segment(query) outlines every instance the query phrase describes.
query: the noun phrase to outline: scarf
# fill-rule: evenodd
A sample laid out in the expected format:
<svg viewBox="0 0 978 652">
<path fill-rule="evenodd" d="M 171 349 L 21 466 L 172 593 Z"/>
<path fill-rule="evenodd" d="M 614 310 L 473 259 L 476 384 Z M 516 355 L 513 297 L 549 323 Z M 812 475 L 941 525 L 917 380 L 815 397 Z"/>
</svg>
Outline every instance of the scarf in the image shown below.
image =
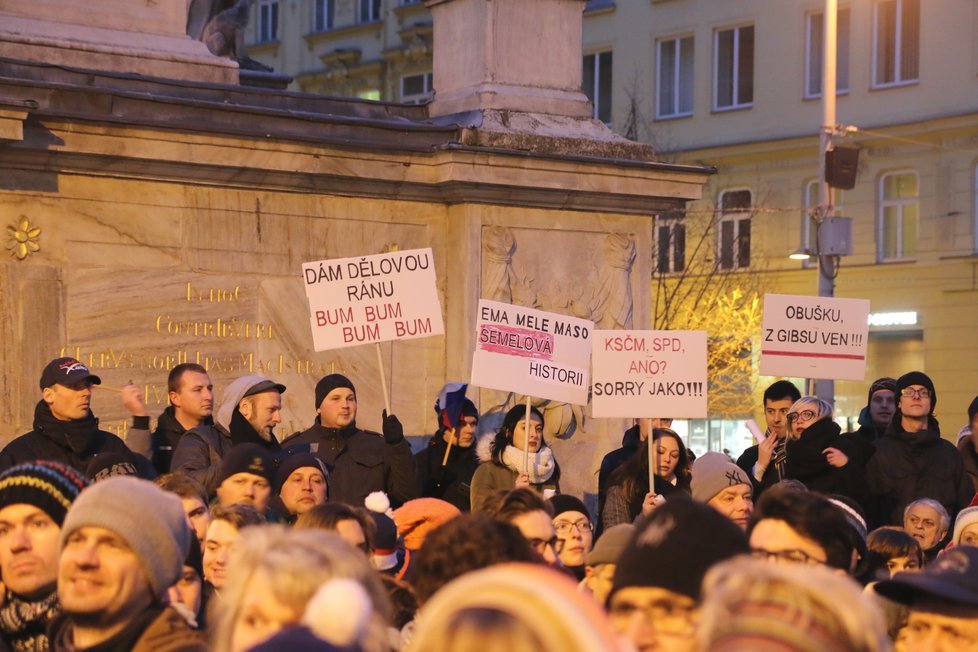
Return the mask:
<svg viewBox="0 0 978 652">
<path fill-rule="evenodd" d="M 262 437 L 246 418 L 236 408 L 232 414 L 229 431 L 230 431 L 232 446 L 235 446 L 246 443 L 252 443 L 257 444 L 270 451 L 279 451 L 281 446 L 273 434 L 269 440 Z"/>
<path fill-rule="evenodd" d="M 529 454 L 530 468 L 528 472 L 530 484 L 542 484 L 549 480 L 553 474 L 556 466 L 552 450 L 547 446 L 543 446 L 538 452 Z M 502 454 L 502 460 L 506 467 L 519 474 L 524 472 L 523 463 L 524 451 L 508 444 Z"/>
<path fill-rule="evenodd" d="M 8 591 L 3 605 L 0 609 L 0 630 L 15 652 L 40 652 L 49 650 L 49 644 L 46 632 L 47 625 L 61 610 L 56 591 L 38 601 L 29 601 L 21 599 Z"/>
<path fill-rule="evenodd" d="M 46 401 L 40 400 L 35 409 L 34 426 L 35 430 L 41 431 L 53 441 L 62 447 L 70 450 L 76 457 L 83 458 L 90 449 L 97 445 L 99 438 L 98 421 L 89 410 L 84 418 L 67 421 L 61 421 L 54 417 Z"/>
</svg>

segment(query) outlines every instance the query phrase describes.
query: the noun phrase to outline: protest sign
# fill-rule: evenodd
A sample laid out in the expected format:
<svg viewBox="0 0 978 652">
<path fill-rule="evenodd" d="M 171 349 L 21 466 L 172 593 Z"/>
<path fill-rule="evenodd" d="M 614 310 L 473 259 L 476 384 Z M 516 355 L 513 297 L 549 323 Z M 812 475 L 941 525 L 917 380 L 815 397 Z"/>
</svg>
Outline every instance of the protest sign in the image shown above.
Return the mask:
<svg viewBox="0 0 978 652">
<path fill-rule="evenodd" d="M 761 343 L 760 374 L 768 376 L 798 376 L 818 379 L 863 380 L 865 374 L 870 300 L 770 294 L 764 296 L 764 310 Z"/>
<path fill-rule="evenodd" d="M 437 290 L 432 250 L 427 248 L 352 258 L 326 260 L 303 264 L 303 277 L 310 307 L 314 349 L 320 351 L 383 341 L 416 338 L 444 334 L 444 326 Z"/>
<path fill-rule="evenodd" d="M 707 418 L 707 337 L 705 331 L 647 331 L 601 330 L 594 332 L 592 340 L 592 414 L 596 417 Z"/>
<path fill-rule="evenodd" d="M 594 322 L 563 315 L 482 299 L 479 303 L 476 346 L 473 358 L 471 384 L 481 387 L 519 393 L 535 397 L 582 405 L 587 403 L 589 358 L 591 350 L 590 338 Z"/>
</svg>

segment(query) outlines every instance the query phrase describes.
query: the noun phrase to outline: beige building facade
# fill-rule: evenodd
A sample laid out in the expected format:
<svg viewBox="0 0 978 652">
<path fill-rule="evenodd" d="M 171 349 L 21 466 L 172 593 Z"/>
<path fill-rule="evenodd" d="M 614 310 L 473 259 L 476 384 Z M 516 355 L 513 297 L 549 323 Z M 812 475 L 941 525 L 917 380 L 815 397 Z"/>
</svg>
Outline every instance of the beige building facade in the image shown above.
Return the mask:
<svg viewBox="0 0 978 652">
<path fill-rule="evenodd" d="M 672 279 L 698 254 L 719 268 L 769 292 L 817 294 L 815 263 L 788 260 L 789 252 L 815 247 L 809 212 L 817 206 L 818 132 L 822 120 L 821 75 L 823 3 L 818 0 L 646 0 L 634 1 L 592 0 L 584 7 L 583 88 L 593 103 L 593 114 L 621 133 L 652 144 L 666 160 L 717 166 L 701 201 L 690 204 L 685 214 L 657 215 L 652 288 L 659 272 Z M 852 218 L 852 255 L 842 257 L 835 295 L 870 299 L 872 316 L 866 382 L 837 382 L 837 414 L 854 420 L 866 400 L 865 390 L 873 378 L 919 368 L 935 377 L 947 437 L 966 421 L 966 407 L 978 391 L 975 326 L 978 321 L 978 28 L 978 6 L 970 0 L 851 0 L 838 3 L 837 122 L 847 127 L 836 134 L 835 144 L 859 148 L 858 171 L 853 189 L 836 192 L 834 213 Z M 404 74 L 426 74 L 431 49 L 421 33 L 431 16 L 420 2 L 378 1 L 374 20 L 364 21 L 363 2 L 279 0 L 281 14 L 276 41 L 253 48 L 256 56 L 295 76 L 298 87 L 317 92 L 358 94 L 363 87 L 389 100 L 415 101 L 425 93 L 404 93 Z M 314 30 L 302 21 L 322 4 L 335 7 L 334 29 Z M 711 246 L 693 252 L 692 216 L 704 217 L 712 224 Z M 438 77 L 410 89 L 438 90 Z M 337 57 L 356 58 L 357 65 L 334 66 Z M 722 432 L 708 445 L 725 446 Z M 771 379 L 758 378 L 758 390 Z"/>
</svg>

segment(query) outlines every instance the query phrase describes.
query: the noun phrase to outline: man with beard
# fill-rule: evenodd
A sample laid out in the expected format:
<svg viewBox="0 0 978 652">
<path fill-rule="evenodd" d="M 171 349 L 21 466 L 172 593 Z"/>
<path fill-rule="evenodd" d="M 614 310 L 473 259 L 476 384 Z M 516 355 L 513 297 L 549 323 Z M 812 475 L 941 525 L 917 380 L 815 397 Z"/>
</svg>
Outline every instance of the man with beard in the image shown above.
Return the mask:
<svg viewBox="0 0 978 652">
<path fill-rule="evenodd" d="M 209 494 L 213 493 L 220 481 L 221 466 L 224 458 L 233 446 L 245 443 L 256 444 L 269 451 L 277 451 L 281 448 L 274 434 L 274 428 L 281 420 L 281 396 L 286 390 L 285 386 L 259 376 L 247 375 L 237 379 L 230 384 L 224 394 L 212 425 L 201 425 L 186 432 L 182 437 L 174 452 L 171 467 L 174 472 L 186 473 L 201 483 Z"/>
<path fill-rule="evenodd" d="M 93 385 L 101 384 L 101 380 L 76 358 L 62 357 L 51 361 L 43 370 L 40 381 L 42 397 L 35 409 L 34 430 L 11 441 L 0 453 L 0 472 L 18 464 L 38 460 L 50 460 L 70 466 L 84 473 L 95 455 L 115 453 L 138 468 L 144 467 L 144 463 L 137 463 L 137 457 L 119 437 L 98 428 L 98 422 L 90 410 Z"/>
<path fill-rule="evenodd" d="M 291 452 L 298 452 L 304 449 L 317 455 L 325 465 L 329 476 L 329 498 L 331 502 L 342 502 L 352 505 L 361 505 L 368 494 L 375 491 L 383 491 L 388 494 L 392 506 L 398 506 L 411 499 L 418 497 L 410 445 L 404 437 L 402 427 L 396 416 L 383 414 L 383 435 L 359 429 L 356 424 L 357 398 L 353 383 L 342 374 L 330 374 L 319 380 L 315 390 L 317 417 L 313 427 L 289 437 L 282 445 Z"/>
</svg>

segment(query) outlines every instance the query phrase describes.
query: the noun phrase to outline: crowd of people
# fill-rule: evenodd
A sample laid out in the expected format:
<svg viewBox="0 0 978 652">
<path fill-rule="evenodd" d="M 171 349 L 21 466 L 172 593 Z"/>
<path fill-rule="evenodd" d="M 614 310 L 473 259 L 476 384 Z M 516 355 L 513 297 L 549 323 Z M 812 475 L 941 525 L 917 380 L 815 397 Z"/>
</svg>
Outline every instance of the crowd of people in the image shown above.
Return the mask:
<svg viewBox="0 0 978 652">
<path fill-rule="evenodd" d="M 570 652 L 924 651 L 978 650 L 978 397 L 972 402 L 956 445 L 940 435 L 933 381 L 919 370 L 872 382 L 857 432 L 841 432 L 831 405 L 781 379 L 763 393 L 764 432 L 736 461 L 718 451 L 695 456 L 665 418 L 637 420 L 600 465 L 596 506 L 560 490 L 561 465 L 544 437 L 544 414 L 527 403 L 510 408 L 497 431 L 481 432 L 478 407 L 458 391 L 443 391 L 434 405 L 440 428 L 415 455 L 396 415 L 383 413 L 381 434 L 357 427 L 357 387 L 345 375 L 328 374 L 315 385 L 313 426 L 290 435 L 278 432 L 285 385 L 260 376 L 242 375 L 216 394 L 206 369 L 193 363 L 175 366 L 168 378 L 169 404 L 153 425 L 141 393 L 130 384 L 120 394 L 134 421 L 125 441 L 101 429 L 91 410 L 92 389 L 102 380 L 75 358 L 57 358 L 43 368 L 33 430 L 0 450 L 0 650 L 153 651 Z"/>
</svg>

